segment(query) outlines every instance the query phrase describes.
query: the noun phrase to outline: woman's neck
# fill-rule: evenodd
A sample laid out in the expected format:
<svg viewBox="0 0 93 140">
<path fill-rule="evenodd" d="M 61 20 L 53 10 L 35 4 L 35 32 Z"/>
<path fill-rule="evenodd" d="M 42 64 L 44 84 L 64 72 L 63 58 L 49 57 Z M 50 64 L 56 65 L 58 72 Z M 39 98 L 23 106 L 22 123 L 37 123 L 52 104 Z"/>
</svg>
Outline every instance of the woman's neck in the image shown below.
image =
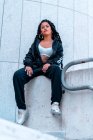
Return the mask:
<svg viewBox="0 0 93 140">
<path fill-rule="evenodd" d="M 51 36 L 44 36 L 44 41 L 48 41 L 48 42 L 52 41 L 52 40 Z"/>
</svg>

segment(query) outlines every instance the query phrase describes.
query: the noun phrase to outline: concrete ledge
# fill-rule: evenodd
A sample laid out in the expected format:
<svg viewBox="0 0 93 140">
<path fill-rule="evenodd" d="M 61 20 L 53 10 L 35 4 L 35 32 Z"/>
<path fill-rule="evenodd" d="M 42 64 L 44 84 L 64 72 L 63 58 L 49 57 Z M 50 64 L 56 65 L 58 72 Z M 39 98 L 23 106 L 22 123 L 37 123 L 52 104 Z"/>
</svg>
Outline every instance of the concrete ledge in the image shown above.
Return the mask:
<svg viewBox="0 0 93 140">
<path fill-rule="evenodd" d="M 11 122 L 0 119 L 0 140 L 28 140 L 32 139 L 33 140 L 59 140 L 58 138 L 45 134 L 35 130 L 33 130 L 23 126 L 15 124 L 16 123 L 11 123 Z"/>
<path fill-rule="evenodd" d="M 57 131 L 62 131 L 62 116 L 61 116 L 58 118 L 54 117 L 51 113 L 51 83 L 49 79 L 43 76 L 38 76 L 40 77 L 37 77 L 30 81 L 26 86 L 26 98 L 27 108 L 29 109 L 29 113 L 30 112 L 28 121 L 25 124 L 25 125 L 34 129 L 37 129 L 44 132 Z"/>
</svg>

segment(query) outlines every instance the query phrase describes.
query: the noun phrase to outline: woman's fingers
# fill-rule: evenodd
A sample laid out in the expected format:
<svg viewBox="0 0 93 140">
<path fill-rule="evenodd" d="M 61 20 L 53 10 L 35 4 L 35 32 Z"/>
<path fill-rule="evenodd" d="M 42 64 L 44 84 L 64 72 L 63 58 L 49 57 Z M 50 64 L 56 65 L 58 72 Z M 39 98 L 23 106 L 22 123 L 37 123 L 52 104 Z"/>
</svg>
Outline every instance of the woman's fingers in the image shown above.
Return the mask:
<svg viewBox="0 0 93 140">
<path fill-rule="evenodd" d="M 48 68 L 47 67 L 43 67 L 42 69 L 43 73 L 44 71 L 45 73 Z"/>
<path fill-rule="evenodd" d="M 34 73 L 33 72 L 32 68 L 27 66 L 25 69 L 25 71 L 26 71 L 28 76 L 30 76 Z"/>
<path fill-rule="evenodd" d="M 27 74 L 28 75 L 29 75 L 28 70 L 26 70 Z"/>
<path fill-rule="evenodd" d="M 31 73 L 31 71 L 27 70 L 27 75 L 29 76 L 33 75 Z"/>
<path fill-rule="evenodd" d="M 32 71 L 30 69 L 29 74 L 30 77 L 32 75 Z"/>
</svg>

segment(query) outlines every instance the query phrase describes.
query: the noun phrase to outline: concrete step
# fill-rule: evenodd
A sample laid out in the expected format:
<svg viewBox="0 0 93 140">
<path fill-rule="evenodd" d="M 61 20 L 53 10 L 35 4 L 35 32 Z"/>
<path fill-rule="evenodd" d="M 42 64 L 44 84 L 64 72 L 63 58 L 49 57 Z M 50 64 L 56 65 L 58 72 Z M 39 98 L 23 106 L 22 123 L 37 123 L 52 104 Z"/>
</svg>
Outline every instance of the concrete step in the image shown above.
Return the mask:
<svg viewBox="0 0 93 140">
<path fill-rule="evenodd" d="M 47 134 L 52 135 L 62 140 L 65 139 L 65 132 L 63 131 L 56 131 L 52 132 L 47 132 Z"/>
<path fill-rule="evenodd" d="M 25 127 L 21 125 L 16 124 L 2 119 L 0 119 L 0 140 L 31 140 L 29 139 L 36 140 L 59 140 L 59 138 L 43 133 L 42 133 L 39 131 L 29 128 Z"/>
</svg>

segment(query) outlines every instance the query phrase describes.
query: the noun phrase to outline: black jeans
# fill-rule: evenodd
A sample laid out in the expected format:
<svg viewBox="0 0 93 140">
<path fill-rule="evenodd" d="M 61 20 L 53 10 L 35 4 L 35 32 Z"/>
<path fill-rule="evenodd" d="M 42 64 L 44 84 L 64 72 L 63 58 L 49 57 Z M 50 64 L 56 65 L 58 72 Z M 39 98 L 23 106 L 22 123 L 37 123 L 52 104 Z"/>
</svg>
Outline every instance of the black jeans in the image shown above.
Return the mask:
<svg viewBox="0 0 93 140">
<path fill-rule="evenodd" d="M 54 102 L 58 102 L 60 103 L 62 96 L 62 89 L 61 76 L 61 72 L 60 68 L 56 65 L 51 65 L 46 72 L 45 74 L 42 70 L 42 68 L 37 68 L 33 69 L 33 74 L 30 78 L 27 74 L 25 70 L 25 68 L 20 69 L 15 72 L 13 78 L 13 82 L 15 93 L 15 95 L 16 103 L 19 109 L 26 109 L 25 98 L 24 89 L 24 85 L 29 82 L 29 81 L 35 77 L 40 76 L 38 75 L 43 75 L 50 79 L 51 79 L 51 86 L 52 90 L 51 99 L 51 105 Z"/>
</svg>

